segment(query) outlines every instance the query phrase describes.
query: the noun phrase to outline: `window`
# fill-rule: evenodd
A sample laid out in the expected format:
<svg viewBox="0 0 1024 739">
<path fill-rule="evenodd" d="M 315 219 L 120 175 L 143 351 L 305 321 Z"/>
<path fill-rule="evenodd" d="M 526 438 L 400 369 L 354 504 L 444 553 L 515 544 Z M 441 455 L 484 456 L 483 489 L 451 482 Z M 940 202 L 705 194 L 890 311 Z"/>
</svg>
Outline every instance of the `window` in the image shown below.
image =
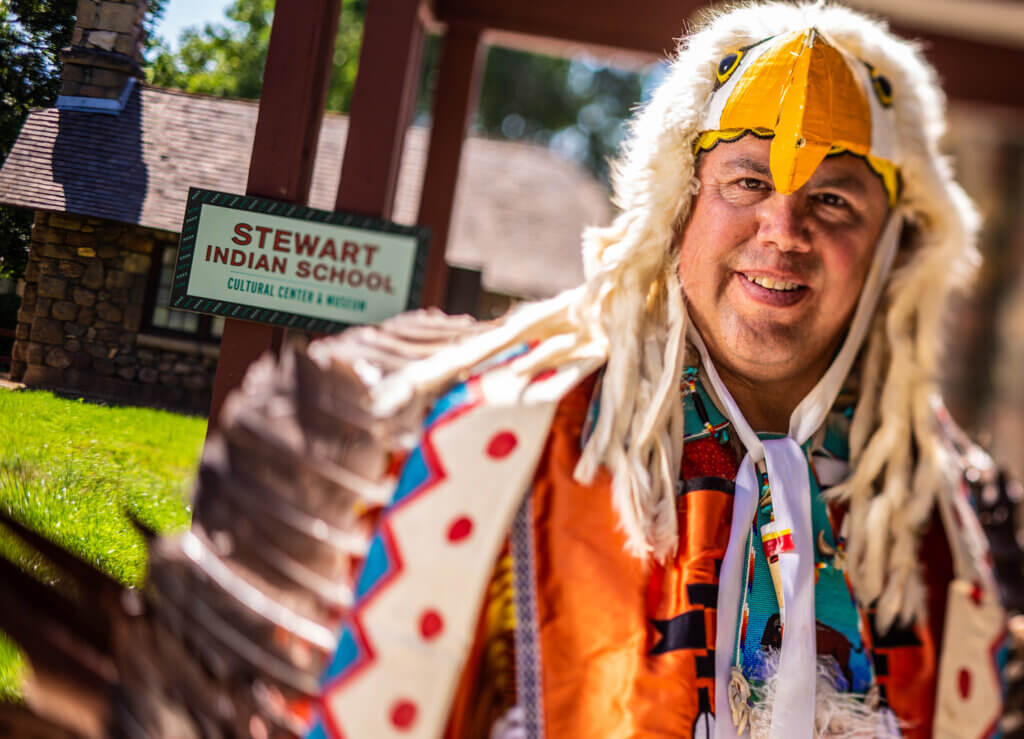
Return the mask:
<svg viewBox="0 0 1024 739">
<path fill-rule="evenodd" d="M 150 275 L 150 299 L 147 303 L 150 307 L 149 321 L 146 328 L 148 332 L 185 337 L 218 344 L 224 328 L 224 316 L 211 316 L 168 308 L 178 248 L 166 245 L 162 250 Z"/>
</svg>

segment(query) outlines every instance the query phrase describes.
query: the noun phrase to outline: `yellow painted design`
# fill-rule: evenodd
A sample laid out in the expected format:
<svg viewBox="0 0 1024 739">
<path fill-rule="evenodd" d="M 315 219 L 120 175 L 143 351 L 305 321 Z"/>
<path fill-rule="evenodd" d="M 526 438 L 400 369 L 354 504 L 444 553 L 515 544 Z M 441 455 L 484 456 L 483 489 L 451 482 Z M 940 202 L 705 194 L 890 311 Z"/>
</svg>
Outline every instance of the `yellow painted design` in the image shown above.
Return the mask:
<svg viewBox="0 0 1024 739">
<path fill-rule="evenodd" d="M 867 64 L 871 79 L 873 89 L 880 104 L 887 108 L 892 105 L 892 90 L 890 81 L 886 77 L 882 75 L 871 65 Z"/>
<path fill-rule="evenodd" d="M 766 129 L 775 131 L 780 117 L 780 106 L 789 87 L 793 64 L 803 43 L 803 32 L 788 34 L 777 40 L 773 48 L 766 49 L 758 58 L 754 60 L 737 81 L 722 111 L 719 128 L 723 130 L 734 129 Z"/>
<path fill-rule="evenodd" d="M 782 35 L 742 72 L 722 110 L 718 130 L 702 132 L 695 145 L 695 151 L 708 151 L 721 141 L 733 141 L 748 133 L 763 137 L 773 137 L 769 164 L 775 189 L 784 195 L 794 192 L 805 184 L 826 156 L 847 152 L 864 158 L 869 167 L 882 179 L 892 206 L 898 201 L 900 186 L 898 170 L 890 161 L 871 155 L 872 111 L 865 90 L 853 73 L 846 58 L 813 28 Z M 875 93 L 883 105 L 891 105 L 891 87 L 886 79 L 868 66 Z"/>
<path fill-rule="evenodd" d="M 783 529 L 776 531 L 765 533 L 762 537 L 762 541 L 765 542 L 773 541 L 782 537 L 793 534 L 791 529 Z"/>
<path fill-rule="evenodd" d="M 811 29 L 788 34 L 756 60 L 738 82 L 723 110 L 720 128 L 768 128 L 775 131 L 770 157 L 770 165 L 776 190 L 782 193 L 792 193 L 804 184 L 834 145 L 866 156 L 870 152 L 871 132 L 871 111 L 865 95 L 841 53 Z"/>
<path fill-rule="evenodd" d="M 737 140 L 747 134 L 752 134 L 761 138 L 770 138 L 774 136 L 773 130 L 761 128 L 762 129 L 734 129 L 705 131 L 699 136 L 695 146 L 695 152 L 704 151 L 709 151 L 715 147 L 719 142 L 731 142 Z"/>
<path fill-rule="evenodd" d="M 739 65 L 744 55 L 744 50 L 736 50 L 725 57 L 720 61 L 716 73 L 716 77 L 719 85 L 725 84 Z"/>
<path fill-rule="evenodd" d="M 898 168 L 890 161 L 870 154 L 862 155 L 842 147 L 833 147 L 829 152 L 828 157 L 845 153 L 851 153 L 862 158 L 873 172 L 880 177 L 887 192 L 890 207 L 894 206 L 898 201 L 901 190 L 901 181 Z"/>
</svg>

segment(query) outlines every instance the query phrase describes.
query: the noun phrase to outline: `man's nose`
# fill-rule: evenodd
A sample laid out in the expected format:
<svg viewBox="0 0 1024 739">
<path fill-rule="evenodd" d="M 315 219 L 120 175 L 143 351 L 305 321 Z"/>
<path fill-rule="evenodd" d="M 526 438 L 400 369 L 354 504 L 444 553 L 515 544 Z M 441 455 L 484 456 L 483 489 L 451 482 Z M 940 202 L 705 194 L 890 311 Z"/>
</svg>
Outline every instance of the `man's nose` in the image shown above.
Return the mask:
<svg viewBox="0 0 1024 739">
<path fill-rule="evenodd" d="M 765 245 L 784 251 L 810 251 L 811 245 L 810 225 L 805 201 L 797 194 L 783 194 L 774 192 L 760 204 L 758 214 L 758 240 Z"/>
</svg>

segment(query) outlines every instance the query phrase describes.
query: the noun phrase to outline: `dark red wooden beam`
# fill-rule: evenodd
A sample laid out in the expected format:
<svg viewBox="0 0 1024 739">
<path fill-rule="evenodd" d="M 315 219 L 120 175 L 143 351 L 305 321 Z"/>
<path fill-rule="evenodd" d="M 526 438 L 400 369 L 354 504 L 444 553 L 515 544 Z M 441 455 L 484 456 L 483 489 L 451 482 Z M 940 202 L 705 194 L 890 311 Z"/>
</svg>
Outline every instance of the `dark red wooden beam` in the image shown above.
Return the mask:
<svg viewBox="0 0 1024 739">
<path fill-rule="evenodd" d="M 660 56 L 671 53 L 686 21 L 711 4 L 702 0 L 630 0 L 626 2 L 594 2 L 590 0 L 545 0 L 541 2 L 525 2 L 521 0 L 434 0 L 432 11 L 438 21 L 449 23 L 468 23 L 493 30 L 562 40 L 575 43 L 620 48 Z M 902 36 L 922 40 L 927 58 L 937 67 L 948 97 L 960 100 L 1024 108 L 1024 76 L 1019 72 L 1024 50 L 1005 44 L 991 43 L 894 24 L 894 30 Z"/>
<path fill-rule="evenodd" d="M 448 273 L 445 255 L 453 209 L 462 151 L 470 119 L 476 109 L 479 95 L 482 28 L 461 23 L 450 23 L 444 36 L 434 100 L 431 135 L 419 210 L 418 223 L 431 227 L 431 243 L 422 304 L 426 306 L 444 307 Z"/>
<path fill-rule="evenodd" d="M 675 49 L 675 39 L 680 36 L 684 21 L 700 8 L 709 4 L 700 0 L 631 0 L 627 2 L 594 2 L 590 0 L 545 0 L 541 2 L 525 2 L 521 0 L 434 0 L 433 11 L 438 20 L 446 23 L 459 22 L 474 24 L 484 28 L 565 40 L 580 43 L 622 48 L 663 55 Z"/>
<path fill-rule="evenodd" d="M 1020 70 L 1024 60 L 1024 49 L 988 43 L 966 38 L 921 31 L 893 24 L 891 29 L 900 36 L 916 40 L 921 44 L 926 57 L 938 72 L 944 90 L 949 98 L 961 101 L 1024 108 L 1024 76 Z"/>
<path fill-rule="evenodd" d="M 418 13 L 420 0 L 379 0 L 367 4 L 359 69 L 354 88 L 342 170 L 335 208 L 388 219 L 392 212 L 405 135 L 411 120 L 421 65 L 424 32 Z"/>
<path fill-rule="evenodd" d="M 342 0 L 306 0 L 279 3 L 275 9 L 264 75 L 246 194 L 305 204 L 308 199 L 321 121 L 323 117 L 334 46 Z M 219 412 L 227 395 L 240 384 L 247 367 L 266 351 L 278 351 L 282 342 L 285 330 L 263 324 L 226 319 L 210 407 L 208 432 L 216 427 Z"/>
<path fill-rule="evenodd" d="M 247 186 L 247 194 L 305 204 L 309 195 L 320 128 L 325 108 L 328 85 L 333 65 L 333 52 L 342 0 L 305 0 L 298 3 L 283 3 L 275 8 Z"/>
</svg>

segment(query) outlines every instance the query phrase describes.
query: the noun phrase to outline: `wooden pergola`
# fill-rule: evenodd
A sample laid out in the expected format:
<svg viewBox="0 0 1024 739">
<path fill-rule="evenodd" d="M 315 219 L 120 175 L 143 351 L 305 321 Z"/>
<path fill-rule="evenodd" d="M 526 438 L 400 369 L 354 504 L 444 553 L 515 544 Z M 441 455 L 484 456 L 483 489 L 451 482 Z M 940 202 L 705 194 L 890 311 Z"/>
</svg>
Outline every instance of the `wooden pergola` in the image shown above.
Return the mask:
<svg viewBox="0 0 1024 739">
<path fill-rule="evenodd" d="M 672 50 L 686 20 L 711 3 L 694 0 L 544 0 L 370 0 L 367 4 L 362 51 L 352 102 L 349 130 L 335 208 L 388 219 L 392 212 L 404 136 L 410 123 L 419 79 L 425 28 L 444 27 L 443 44 L 433 106 L 433 124 L 417 222 L 433 230 L 424 295 L 425 306 L 444 306 L 448 276 L 444 258 L 463 144 L 476 103 L 483 45 L 485 40 L 559 53 L 571 48 L 598 47 L 648 59 L 662 57 Z M 342 0 L 307 0 L 276 4 L 246 194 L 305 204 L 308 197 Z M 1024 109 L 1024 78 L 1016 70 L 1024 56 L 1024 50 L 1007 42 L 982 41 L 893 23 L 895 32 L 920 40 L 951 98 Z M 284 329 L 229 319 L 225 326 L 210 415 L 211 428 L 226 394 L 239 384 L 247 366 L 267 349 L 276 350 L 282 342 Z"/>
</svg>

